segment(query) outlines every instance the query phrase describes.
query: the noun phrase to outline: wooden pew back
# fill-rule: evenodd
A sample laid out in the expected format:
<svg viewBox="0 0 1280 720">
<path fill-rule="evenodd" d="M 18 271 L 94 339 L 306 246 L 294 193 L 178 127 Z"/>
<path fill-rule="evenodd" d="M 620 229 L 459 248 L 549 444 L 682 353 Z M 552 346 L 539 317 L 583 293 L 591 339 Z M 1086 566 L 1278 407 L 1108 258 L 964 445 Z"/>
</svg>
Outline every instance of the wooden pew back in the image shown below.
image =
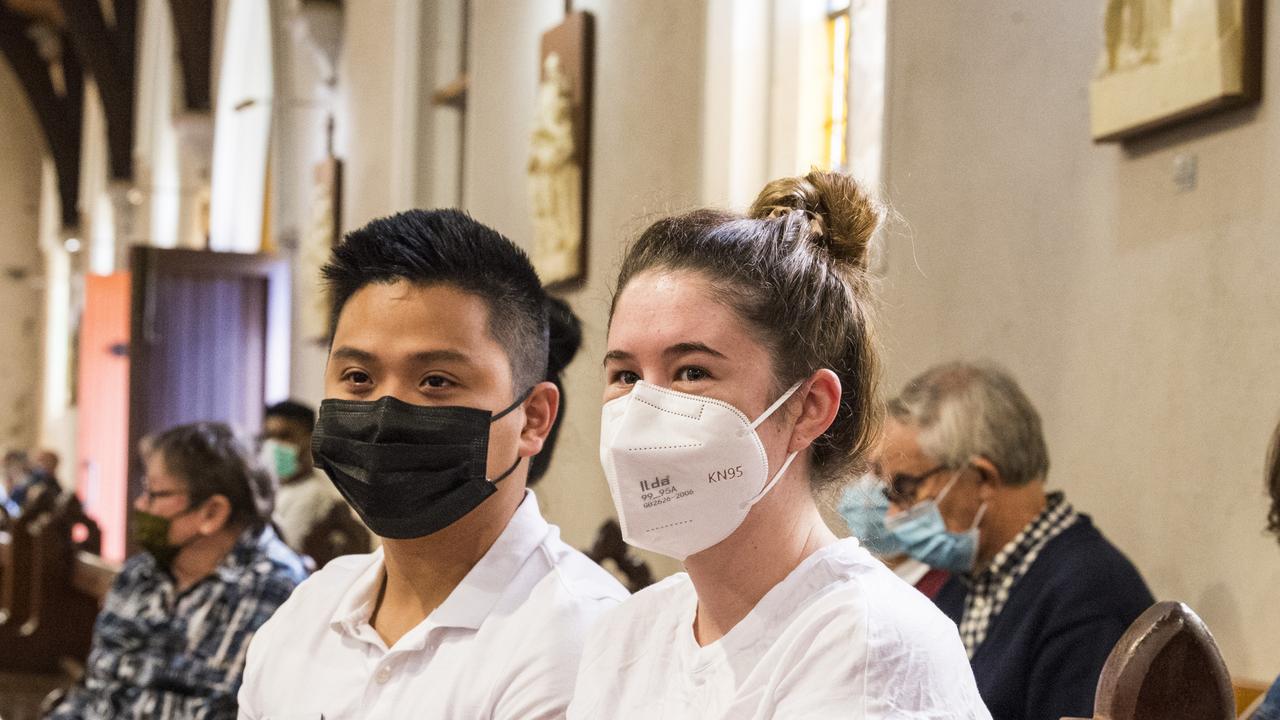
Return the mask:
<svg viewBox="0 0 1280 720">
<path fill-rule="evenodd" d="M 10 536 L 0 552 L 0 645 L 7 650 L 0 654 L 0 672 L 60 673 L 66 660 L 82 663 L 88 655 L 94 621 L 102 599 L 109 588 L 112 570 L 100 561 L 81 559 L 83 546 L 91 546 L 99 535 L 93 521 L 85 516 L 75 495 L 68 493 L 57 498 L 46 494 L 33 499 L 12 524 Z M 78 529 L 82 538 L 78 544 L 73 538 Z"/>
<path fill-rule="evenodd" d="M 334 558 L 344 555 L 367 553 L 372 550 L 372 540 L 368 531 L 346 503 L 335 503 L 323 520 L 316 524 L 303 540 L 303 553 L 311 558 L 317 570 L 321 568 Z"/>
<path fill-rule="evenodd" d="M 1228 672 L 1211 634 L 1201 619 L 1185 603 L 1161 602 L 1152 606 L 1132 624 L 1113 649 L 1102 670 L 1095 699 L 1094 720 L 1232 720 L 1235 716 L 1235 702 Z"/>
</svg>

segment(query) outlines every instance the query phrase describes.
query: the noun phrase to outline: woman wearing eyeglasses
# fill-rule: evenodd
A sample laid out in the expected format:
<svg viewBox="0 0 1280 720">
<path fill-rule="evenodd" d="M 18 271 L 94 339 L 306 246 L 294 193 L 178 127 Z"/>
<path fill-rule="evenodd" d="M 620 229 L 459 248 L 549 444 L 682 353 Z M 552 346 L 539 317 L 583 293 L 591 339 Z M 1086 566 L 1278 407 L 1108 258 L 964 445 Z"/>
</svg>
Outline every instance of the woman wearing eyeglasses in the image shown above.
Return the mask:
<svg viewBox="0 0 1280 720">
<path fill-rule="evenodd" d="M 586 645 L 569 718 L 988 718 L 953 626 L 926 599 L 892 574 L 853 539 L 837 540 L 820 517 L 812 491 L 842 481 L 864 461 L 881 413 L 876 397 L 877 355 L 870 322 L 871 296 L 866 247 L 880 220 L 880 211 L 847 175 L 817 172 L 767 185 L 746 216 L 703 209 L 655 222 L 631 247 L 621 267 L 608 335 L 600 454 L 627 542 L 684 561 L 685 570 L 635 595 L 596 624 Z"/>
</svg>

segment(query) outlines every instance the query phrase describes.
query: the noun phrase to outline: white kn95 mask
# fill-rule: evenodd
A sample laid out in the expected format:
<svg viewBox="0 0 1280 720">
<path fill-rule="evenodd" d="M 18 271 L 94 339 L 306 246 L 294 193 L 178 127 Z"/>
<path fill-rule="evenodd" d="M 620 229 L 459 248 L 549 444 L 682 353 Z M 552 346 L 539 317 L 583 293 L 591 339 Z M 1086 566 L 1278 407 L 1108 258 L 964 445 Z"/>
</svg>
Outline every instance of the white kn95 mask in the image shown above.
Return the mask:
<svg viewBox="0 0 1280 720">
<path fill-rule="evenodd" d="M 783 475 L 798 453 L 790 453 L 775 475 L 770 478 L 767 456 L 756 429 L 801 387 L 797 382 L 753 422 L 731 404 L 711 398 L 683 393 L 639 381 L 628 394 L 603 405 L 600 456 L 625 539 L 631 545 L 681 560 L 722 541 L 741 525 L 752 506 L 763 497 Z"/>
</svg>

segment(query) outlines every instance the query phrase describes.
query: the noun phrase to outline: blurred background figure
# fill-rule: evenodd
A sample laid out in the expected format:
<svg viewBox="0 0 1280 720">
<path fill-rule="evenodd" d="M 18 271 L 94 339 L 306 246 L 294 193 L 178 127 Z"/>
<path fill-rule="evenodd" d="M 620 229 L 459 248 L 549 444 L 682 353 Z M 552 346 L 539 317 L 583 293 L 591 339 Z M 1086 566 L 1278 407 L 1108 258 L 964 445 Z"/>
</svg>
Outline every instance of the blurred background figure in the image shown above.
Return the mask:
<svg viewBox="0 0 1280 720">
<path fill-rule="evenodd" d="M 13 499 L 12 494 L 16 488 L 25 483 L 30 470 L 26 453 L 19 450 L 9 450 L 4 454 L 2 474 L 0 478 L 0 505 L 11 517 L 19 514 L 19 506 L 17 501 Z"/>
<path fill-rule="evenodd" d="M 995 720 L 1091 716 L 1101 667 L 1126 628 L 1155 601 L 1138 571 L 1093 525 L 1088 515 L 1077 513 L 1061 491 L 1046 492 L 1049 456 L 1038 413 L 1012 377 L 996 365 L 953 362 L 932 367 L 908 382 L 890 402 L 877 463 L 890 504 L 885 526 L 903 551 L 915 559 L 954 574 L 933 600 L 957 623 L 983 697 Z"/>
<path fill-rule="evenodd" d="M 313 528 L 326 517 L 333 508 L 346 503 L 327 477 L 315 468 L 311 451 L 311 441 L 315 418 L 314 408 L 292 400 L 274 404 L 266 408 L 259 459 L 263 467 L 277 482 L 275 509 L 272 517 L 285 542 L 298 552 L 303 552 L 304 541 Z"/>
<path fill-rule="evenodd" d="M 253 635 L 305 576 L 301 559 L 278 538 L 268 522 L 273 502 L 271 482 L 229 427 L 220 423 L 198 423 L 173 428 L 155 436 L 146 458 L 145 489 L 134 505 L 135 541 L 142 551 L 129 559 L 119 573 L 98 618 L 85 675 L 48 717 L 58 720 L 123 717 L 234 719 L 247 646 Z"/>
<path fill-rule="evenodd" d="M 908 554 L 903 546 L 885 526 L 885 519 L 890 507 L 883 480 L 875 469 L 860 477 L 843 491 L 837 510 L 854 537 L 874 555 L 883 561 L 901 578 L 931 599 L 935 597 L 952 575 L 945 570 L 934 568 Z M 873 458 L 873 469 L 878 466 Z"/>
<path fill-rule="evenodd" d="M 1267 529 L 1280 540 L 1280 423 L 1273 433 L 1268 456 L 1266 483 L 1271 502 L 1268 517 Z M 1280 720 L 1280 677 L 1272 685 L 1263 702 L 1254 715 L 1252 720 Z"/>
<path fill-rule="evenodd" d="M 25 463 L 26 454 L 22 454 L 22 460 L 15 459 L 13 465 L 15 472 L 25 466 L 26 472 L 20 481 L 16 482 L 10 493 L 10 499 L 21 509 L 36 493 L 37 489 L 57 496 L 63 490 L 56 476 L 59 459 L 57 454 L 50 450 L 38 450 L 32 456 L 32 460 L 29 464 Z M 9 460 L 6 456 L 6 473 L 10 472 Z"/>
</svg>

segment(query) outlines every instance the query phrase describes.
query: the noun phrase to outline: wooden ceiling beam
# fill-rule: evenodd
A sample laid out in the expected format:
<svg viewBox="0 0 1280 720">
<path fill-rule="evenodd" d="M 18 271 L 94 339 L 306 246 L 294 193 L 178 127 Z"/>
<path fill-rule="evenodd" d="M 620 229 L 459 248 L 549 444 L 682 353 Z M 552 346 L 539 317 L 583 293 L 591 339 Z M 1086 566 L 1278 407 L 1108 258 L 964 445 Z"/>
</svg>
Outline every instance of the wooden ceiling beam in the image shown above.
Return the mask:
<svg viewBox="0 0 1280 720">
<path fill-rule="evenodd" d="M 78 223 L 78 201 L 83 100 L 83 74 L 75 54 L 69 50 L 67 37 L 63 36 L 64 48 L 61 60 L 64 93 L 60 95 L 54 84 L 50 66 L 42 56 L 36 43 L 28 33 L 33 23 L 29 17 L 19 16 L 0 3 L 0 49 L 17 75 L 44 135 L 56 170 L 63 227 L 75 227 Z"/>
<path fill-rule="evenodd" d="M 66 19 L 66 30 L 85 70 L 95 79 L 106 117 L 110 171 L 114 180 L 128 180 L 132 178 L 133 147 L 136 9 L 136 0 L 113 0 L 115 23 L 108 24 L 99 2 L 82 0 L 60 0 L 60 7 Z"/>
<path fill-rule="evenodd" d="M 185 106 L 188 111 L 210 111 L 211 105 L 213 3 L 208 0 L 170 0 L 171 13 L 173 20 L 182 74 Z"/>
</svg>

